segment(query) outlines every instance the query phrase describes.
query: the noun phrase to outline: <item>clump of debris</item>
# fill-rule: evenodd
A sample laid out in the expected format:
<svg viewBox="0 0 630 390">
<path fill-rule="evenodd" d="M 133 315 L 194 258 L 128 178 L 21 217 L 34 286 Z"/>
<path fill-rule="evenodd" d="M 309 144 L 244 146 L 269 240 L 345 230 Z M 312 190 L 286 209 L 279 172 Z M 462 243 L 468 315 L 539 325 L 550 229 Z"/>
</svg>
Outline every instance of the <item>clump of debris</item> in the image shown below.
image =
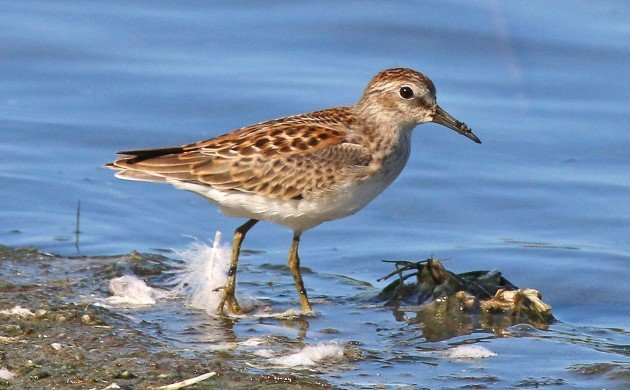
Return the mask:
<svg viewBox="0 0 630 390">
<path fill-rule="evenodd" d="M 508 326 L 520 323 L 526 323 L 540 329 L 545 329 L 555 321 L 551 311 L 551 306 L 543 302 L 540 294 L 537 290 L 529 288 L 519 288 L 506 279 L 499 271 L 476 271 L 456 274 L 444 268 L 439 260 L 430 258 L 420 262 L 402 261 L 385 261 L 395 264 L 396 270 L 378 280 L 380 281 L 399 276 L 381 291 L 380 298 L 385 299 L 389 305 L 398 311 L 399 315 L 403 312 L 416 311 L 418 320 L 426 323 L 428 319 L 451 317 L 476 316 L 479 327 L 496 329 L 498 325 Z"/>
</svg>

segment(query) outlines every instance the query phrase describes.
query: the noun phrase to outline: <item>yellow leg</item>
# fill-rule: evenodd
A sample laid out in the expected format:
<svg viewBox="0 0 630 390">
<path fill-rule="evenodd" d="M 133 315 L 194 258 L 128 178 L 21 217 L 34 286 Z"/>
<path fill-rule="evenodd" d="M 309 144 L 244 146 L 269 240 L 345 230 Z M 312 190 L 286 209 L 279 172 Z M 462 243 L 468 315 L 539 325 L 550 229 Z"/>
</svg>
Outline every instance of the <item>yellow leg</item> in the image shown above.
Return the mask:
<svg viewBox="0 0 630 390">
<path fill-rule="evenodd" d="M 228 283 L 220 289 L 223 289 L 225 294 L 217 309 L 220 314 L 223 314 L 224 305 L 227 305 L 227 309 L 234 314 L 241 314 L 242 311 L 235 297 L 235 288 L 237 267 L 241 244 L 246 234 L 259 220 L 251 219 L 236 229 L 234 234 L 232 251 L 232 255 L 230 263 L 230 267 L 228 273 Z"/>
<path fill-rule="evenodd" d="M 313 310 L 309 301 L 307 295 L 300 272 L 300 260 L 298 254 L 298 249 L 300 238 L 300 234 L 295 232 L 293 239 L 290 251 L 288 257 L 288 265 L 291 272 L 293 276 L 296 288 L 299 294 L 299 298 L 303 313 L 312 313 Z"/>
</svg>

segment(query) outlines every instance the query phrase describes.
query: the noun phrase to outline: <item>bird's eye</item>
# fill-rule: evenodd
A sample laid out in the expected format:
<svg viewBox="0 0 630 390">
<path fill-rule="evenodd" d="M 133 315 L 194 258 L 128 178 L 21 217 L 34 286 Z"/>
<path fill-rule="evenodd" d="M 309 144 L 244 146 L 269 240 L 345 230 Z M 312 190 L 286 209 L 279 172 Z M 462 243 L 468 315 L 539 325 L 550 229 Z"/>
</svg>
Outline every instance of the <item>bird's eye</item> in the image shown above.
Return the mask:
<svg viewBox="0 0 630 390">
<path fill-rule="evenodd" d="M 406 99 L 410 99 L 414 97 L 414 93 L 412 89 L 411 88 L 407 86 L 404 86 L 400 88 L 399 93 L 402 98 Z"/>
</svg>

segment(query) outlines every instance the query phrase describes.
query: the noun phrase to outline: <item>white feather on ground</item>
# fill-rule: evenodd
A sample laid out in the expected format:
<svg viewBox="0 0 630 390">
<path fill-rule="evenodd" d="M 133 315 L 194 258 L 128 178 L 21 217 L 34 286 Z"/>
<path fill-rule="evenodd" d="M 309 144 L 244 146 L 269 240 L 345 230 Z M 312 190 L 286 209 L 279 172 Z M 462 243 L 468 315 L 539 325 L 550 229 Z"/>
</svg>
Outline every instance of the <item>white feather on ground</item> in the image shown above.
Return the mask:
<svg viewBox="0 0 630 390">
<path fill-rule="evenodd" d="M 16 315 L 22 317 L 34 316 L 35 314 L 30 309 L 24 308 L 18 305 L 17 305 L 10 309 L 0 310 L 0 314 L 9 315 Z"/>
<path fill-rule="evenodd" d="M 176 291 L 188 296 L 188 304 L 193 307 L 204 310 L 211 316 L 217 316 L 217 308 L 221 301 L 224 293 L 221 289 L 228 282 L 228 273 L 231 256 L 231 248 L 229 244 L 221 245 L 221 233 L 217 231 L 212 247 L 200 242 L 195 242 L 186 250 L 177 252 L 181 260 L 185 262 L 185 267 L 176 273 Z M 253 302 L 250 298 L 240 296 L 236 296 L 244 311 L 252 310 Z"/>
<path fill-rule="evenodd" d="M 289 367 L 310 366 L 316 365 L 327 360 L 339 360 L 343 358 L 343 348 L 338 342 L 332 341 L 334 342 L 325 342 L 306 346 L 300 351 L 289 355 L 268 359 L 273 364 Z M 269 355 L 269 350 L 261 350 L 257 355 Z"/>
<path fill-rule="evenodd" d="M 227 284 L 229 266 L 232 253 L 231 244 L 221 244 L 221 233 L 217 230 L 212 246 L 198 241 L 191 244 L 189 248 L 183 251 L 176 251 L 180 258 L 185 264 L 184 268 L 176 272 L 175 281 L 177 285 L 175 291 L 188 297 L 188 304 L 193 307 L 204 310 L 209 316 L 218 316 L 217 308 L 223 297 L 224 292 L 221 288 Z M 301 310 L 289 309 L 283 312 L 274 312 L 262 302 L 243 294 L 237 286 L 236 295 L 242 310 L 249 316 L 265 318 L 292 318 L 302 316 Z"/>
<path fill-rule="evenodd" d="M 15 373 L 3 367 L 4 368 L 0 368 L 0 379 L 5 380 L 12 380 L 15 375 Z"/>
<path fill-rule="evenodd" d="M 167 291 L 150 287 L 141 279 L 133 275 L 124 275 L 122 277 L 111 279 L 109 283 L 109 288 L 113 295 L 105 299 L 105 302 L 111 304 L 126 305 L 151 305 L 155 304 L 157 299 L 161 298 L 167 295 Z"/>
</svg>

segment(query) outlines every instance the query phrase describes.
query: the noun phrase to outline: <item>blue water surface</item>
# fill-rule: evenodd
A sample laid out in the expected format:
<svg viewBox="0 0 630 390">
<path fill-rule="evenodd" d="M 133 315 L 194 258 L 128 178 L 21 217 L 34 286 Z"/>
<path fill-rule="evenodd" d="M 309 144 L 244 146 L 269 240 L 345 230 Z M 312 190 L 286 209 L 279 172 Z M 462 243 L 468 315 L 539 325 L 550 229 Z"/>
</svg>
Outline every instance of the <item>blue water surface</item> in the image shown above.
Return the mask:
<svg viewBox="0 0 630 390">
<path fill-rule="evenodd" d="M 403 66 L 421 70 L 435 81 L 441 106 L 471 127 L 483 142 L 480 146 L 436 124 L 425 124 L 414 130 L 412 158 L 397 181 L 362 211 L 340 222 L 328 222 L 304 234 L 301 246 L 302 263 L 317 272 L 345 275 L 383 287 L 375 280 L 392 269 L 380 259 L 420 260 L 431 255 L 443 259 L 452 271 L 499 268 L 514 284 L 539 289 L 561 323 L 555 332 L 575 330 L 567 342 L 544 343 L 539 338 L 495 339 L 487 344 L 500 355 L 485 368 L 506 385 L 530 378 L 559 378 L 570 386 L 604 385 L 608 378 L 585 379 L 568 370 L 572 365 L 604 361 L 629 364 L 630 294 L 630 8 L 626 1 L 536 1 L 522 2 L 476 1 L 315 2 L 91 1 L 4 1 L 0 8 L 0 242 L 12 246 L 32 245 L 44 251 L 70 255 L 95 255 L 186 248 L 193 236 L 206 241 L 218 230 L 228 234 L 243 221 L 224 217 L 206 200 L 165 186 L 116 180 L 104 164 L 114 159 L 117 150 L 176 145 L 210 138 L 253 122 L 355 102 L 371 77 L 383 68 Z M 244 246 L 264 252 L 242 260 L 246 263 L 282 263 L 292 238 L 289 230 L 263 223 L 251 231 Z M 399 371 L 389 370 L 369 382 L 429 384 L 459 367 L 444 366 L 402 377 Z M 595 350 L 574 340 L 591 337 L 590 328 L 614 329 L 613 348 Z M 336 296 L 336 284 L 306 277 L 306 285 L 317 296 Z M 335 374 L 328 380 L 341 384 L 362 380 L 358 372 Z M 81 202 L 79 243 L 75 238 L 77 202 Z M 447 376 L 443 386 L 462 384 Z M 359 373 L 374 369 L 359 365 Z M 514 363 L 530 358 L 528 366 Z"/>
</svg>

